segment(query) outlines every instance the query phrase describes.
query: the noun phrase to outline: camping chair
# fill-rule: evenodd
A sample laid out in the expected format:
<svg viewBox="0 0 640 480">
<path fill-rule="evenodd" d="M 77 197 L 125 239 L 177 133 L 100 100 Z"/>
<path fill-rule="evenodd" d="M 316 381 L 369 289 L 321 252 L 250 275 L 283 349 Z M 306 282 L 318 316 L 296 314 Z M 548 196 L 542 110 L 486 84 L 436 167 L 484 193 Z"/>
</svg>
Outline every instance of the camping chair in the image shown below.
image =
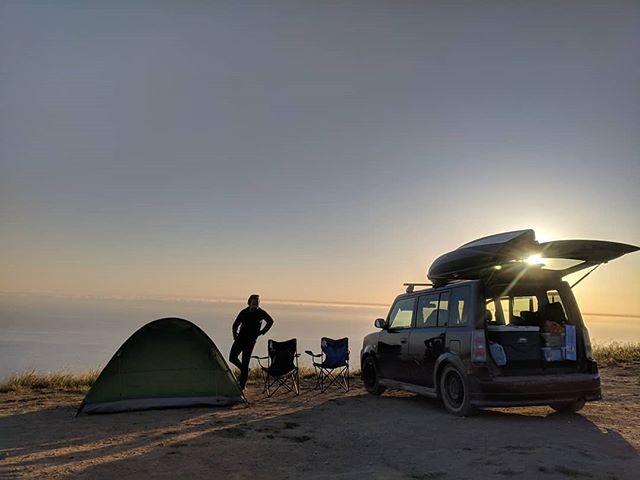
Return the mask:
<svg viewBox="0 0 640 480">
<path fill-rule="evenodd" d="M 350 390 L 349 375 L 349 361 L 348 338 L 344 338 L 336 340 L 325 337 L 321 338 L 321 345 L 322 353 L 316 354 L 309 350 L 306 351 L 312 358 L 314 368 L 316 375 L 316 380 L 315 389 L 320 388 L 321 393 L 325 392 L 330 386 L 334 385 L 346 392 Z M 314 361 L 319 357 L 321 361 Z"/>
<path fill-rule="evenodd" d="M 268 340 L 268 357 L 263 357 L 251 356 L 257 360 L 262 372 L 264 383 L 263 392 L 270 396 L 276 393 L 281 387 L 299 396 L 299 380 L 298 363 L 297 342 L 295 338 L 282 342 L 277 342 L 273 340 Z M 262 359 L 267 361 L 266 366 L 262 364 Z"/>
</svg>

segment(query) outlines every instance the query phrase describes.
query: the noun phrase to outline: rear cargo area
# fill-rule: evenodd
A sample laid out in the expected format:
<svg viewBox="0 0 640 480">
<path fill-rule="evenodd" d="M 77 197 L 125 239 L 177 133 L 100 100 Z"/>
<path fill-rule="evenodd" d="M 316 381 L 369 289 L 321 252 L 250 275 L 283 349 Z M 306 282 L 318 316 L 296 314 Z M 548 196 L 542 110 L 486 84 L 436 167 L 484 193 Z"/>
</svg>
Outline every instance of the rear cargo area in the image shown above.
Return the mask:
<svg viewBox="0 0 640 480">
<path fill-rule="evenodd" d="M 493 361 L 500 369 L 500 373 L 518 375 L 528 374 L 567 373 L 580 371 L 577 355 L 575 326 L 568 326 L 573 330 L 573 334 L 551 334 L 544 332 L 537 326 L 497 325 L 495 326 L 487 326 L 486 332 L 490 353 Z"/>
<path fill-rule="evenodd" d="M 570 290 L 543 288 L 539 285 L 528 286 L 523 285 L 505 295 L 504 289 L 486 298 L 486 337 L 491 359 L 496 368 L 497 375 L 540 375 L 578 372 L 582 371 L 584 346 L 581 341 L 584 327 L 579 317 L 568 306 L 573 300 Z"/>
</svg>

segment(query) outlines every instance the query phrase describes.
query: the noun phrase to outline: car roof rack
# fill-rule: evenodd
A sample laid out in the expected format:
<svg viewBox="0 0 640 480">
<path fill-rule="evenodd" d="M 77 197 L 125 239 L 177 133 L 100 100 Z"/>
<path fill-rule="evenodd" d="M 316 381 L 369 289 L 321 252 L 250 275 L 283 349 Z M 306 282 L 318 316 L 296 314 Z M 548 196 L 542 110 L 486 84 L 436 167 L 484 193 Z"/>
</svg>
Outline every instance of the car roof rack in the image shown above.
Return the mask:
<svg viewBox="0 0 640 480">
<path fill-rule="evenodd" d="M 430 287 L 434 285 L 431 283 L 405 283 L 402 285 L 406 287 L 406 293 L 413 293 L 416 286 L 419 286 Z"/>
</svg>

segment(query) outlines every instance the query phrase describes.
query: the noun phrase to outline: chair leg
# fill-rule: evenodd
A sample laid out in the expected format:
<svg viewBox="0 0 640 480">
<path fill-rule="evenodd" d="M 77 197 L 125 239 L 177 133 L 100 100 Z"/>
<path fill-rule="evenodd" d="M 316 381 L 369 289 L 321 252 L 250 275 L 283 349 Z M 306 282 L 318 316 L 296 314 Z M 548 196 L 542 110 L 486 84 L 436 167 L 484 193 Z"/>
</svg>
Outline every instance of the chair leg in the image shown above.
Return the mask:
<svg viewBox="0 0 640 480">
<path fill-rule="evenodd" d="M 268 377 L 265 389 L 266 387 L 267 396 L 272 396 L 281 388 L 288 392 L 292 392 L 299 396 L 299 371 L 296 369 L 280 377 Z M 275 386 L 275 388 L 271 387 Z"/>
<path fill-rule="evenodd" d="M 267 372 L 266 376 L 265 387 L 267 395 L 267 396 L 271 396 L 271 390 L 270 388 L 272 384 L 272 381 L 271 376 L 269 372 Z"/>
<path fill-rule="evenodd" d="M 323 369 L 323 383 L 321 393 L 323 393 L 333 384 L 335 380 L 331 371 L 327 369 Z M 325 383 L 325 378 L 327 381 L 327 383 Z"/>
<path fill-rule="evenodd" d="M 346 377 L 346 381 L 347 393 L 350 389 L 350 371 L 349 366 L 347 363 Z"/>
<path fill-rule="evenodd" d="M 314 390 L 316 390 L 320 387 L 321 375 L 320 369 L 314 364 L 314 371 L 316 382 L 315 380 Z"/>
<path fill-rule="evenodd" d="M 322 386 L 321 393 L 323 393 L 333 385 L 335 385 L 346 392 L 350 389 L 348 373 L 349 371 L 348 366 L 341 367 L 335 375 L 332 368 L 331 370 L 326 369 L 322 369 Z M 323 382 L 326 378 L 327 383 Z"/>
<path fill-rule="evenodd" d="M 296 395 L 299 395 L 299 369 L 298 356 L 296 353 L 295 360 L 295 379 L 294 377 L 295 385 L 295 391 Z"/>
</svg>

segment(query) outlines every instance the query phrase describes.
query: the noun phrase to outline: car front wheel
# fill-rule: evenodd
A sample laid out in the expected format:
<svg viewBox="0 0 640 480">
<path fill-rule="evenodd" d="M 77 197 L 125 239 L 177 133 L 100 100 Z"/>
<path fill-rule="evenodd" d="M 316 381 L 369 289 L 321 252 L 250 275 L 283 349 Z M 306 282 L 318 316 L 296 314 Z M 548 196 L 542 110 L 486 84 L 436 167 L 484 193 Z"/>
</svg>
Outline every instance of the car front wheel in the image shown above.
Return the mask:
<svg viewBox="0 0 640 480">
<path fill-rule="evenodd" d="M 440 395 L 445 408 L 451 413 L 458 416 L 466 416 L 474 413 L 475 409 L 470 402 L 470 394 L 466 379 L 462 373 L 454 365 L 447 365 L 444 369 L 440 378 Z"/>
<path fill-rule="evenodd" d="M 366 390 L 370 393 L 374 395 L 381 395 L 387 388 L 379 384 L 379 377 L 376 366 L 374 358 L 368 355 L 362 367 L 362 379 Z"/>
<path fill-rule="evenodd" d="M 584 399 L 578 399 L 574 401 L 564 402 L 558 402 L 550 404 L 550 407 L 558 412 L 573 413 L 580 411 L 584 407 L 585 403 L 586 403 Z"/>
</svg>

